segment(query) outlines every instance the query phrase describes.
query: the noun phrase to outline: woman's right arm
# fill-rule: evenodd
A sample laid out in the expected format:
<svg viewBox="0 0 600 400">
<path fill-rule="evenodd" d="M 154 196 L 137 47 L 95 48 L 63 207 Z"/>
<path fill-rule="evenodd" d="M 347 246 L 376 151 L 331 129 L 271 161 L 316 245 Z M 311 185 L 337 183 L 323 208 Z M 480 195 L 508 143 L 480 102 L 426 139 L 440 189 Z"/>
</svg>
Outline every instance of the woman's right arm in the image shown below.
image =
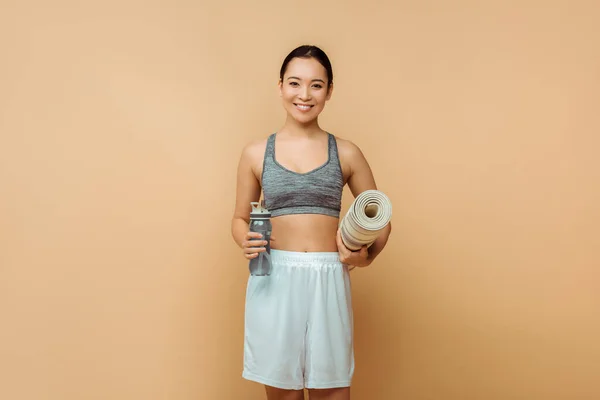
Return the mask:
<svg viewBox="0 0 600 400">
<path fill-rule="evenodd" d="M 236 243 L 243 251 L 246 258 L 250 259 L 256 257 L 259 251 L 265 251 L 265 247 L 251 247 L 249 241 L 252 240 L 260 239 L 261 235 L 257 233 L 249 232 L 249 216 L 251 209 L 250 203 L 259 201 L 260 197 L 261 188 L 254 168 L 256 157 L 260 150 L 256 143 L 245 146 L 243 150 L 239 161 L 237 170 L 236 201 L 231 226 L 231 231 L 233 238 Z M 267 242 L 259 241 L 258 243 L 254 242 L 253 245 L 263 245 Z"/>
</svg>

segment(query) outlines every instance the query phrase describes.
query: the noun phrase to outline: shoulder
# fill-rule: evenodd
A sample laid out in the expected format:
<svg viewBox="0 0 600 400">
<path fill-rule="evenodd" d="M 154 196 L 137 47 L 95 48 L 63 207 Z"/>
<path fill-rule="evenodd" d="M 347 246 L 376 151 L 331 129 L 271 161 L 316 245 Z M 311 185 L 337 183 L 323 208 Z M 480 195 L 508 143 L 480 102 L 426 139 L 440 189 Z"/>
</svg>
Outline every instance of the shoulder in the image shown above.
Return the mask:
<svg viewBox="0 0 600 400">
<path fill-rule="evenodd" d="M 362 151 L 359 146 L 350 140 L 339 137 L 334 135 L 337 144 L 338 152 L 340 157 L 350 161 L 358 159 L 364 159 L 364 155 Z"/>
<path fill-rule="evenodd" d="M 359 146 L 350 140 L 339 138 L 336 135 L 336 140 L 338 149 L 338 153 L 341 167 L 344 174 L 350 181 L 353 176 L 360 175 L 364 175 L 371 176 L 372 174 L 370 166 L 363 152 Z"/>
<path fill-rule="evenodd" d="M 266 149 L 267 143 L 270 135 L 265 137 L 253 140 L 245 144 L 242 150 L 242 155 L 241 153 L 242 158 L 253 159 L 262 158 Z"/>
<path fill-rule="evenodd" d="M 362 151 L 358 145 L 349 140 L 342 139 L 335 137 L 338 144 L 338 152 L 341 166 L 351 191 L 355 197 L 364 190 L 377 188 L 371 168 Z"/>
<path fill-rule="evenodd" d="M 268 140 L 271 135 L 253 140 L 245 144 L 241 152 L 238 167 L 239 171 L 245 170 L 250 171 L 257 177 L 261 176 L 264 156 Z"/>
</svg>

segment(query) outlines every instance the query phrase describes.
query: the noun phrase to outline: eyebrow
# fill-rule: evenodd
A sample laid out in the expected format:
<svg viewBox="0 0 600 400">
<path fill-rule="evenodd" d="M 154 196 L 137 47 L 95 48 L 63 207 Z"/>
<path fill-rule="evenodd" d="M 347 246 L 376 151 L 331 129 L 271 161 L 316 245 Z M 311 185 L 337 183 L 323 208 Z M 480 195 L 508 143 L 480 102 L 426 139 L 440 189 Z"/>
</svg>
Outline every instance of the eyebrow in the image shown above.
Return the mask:
<svg viewBox="0 0 600 400">
<path fill-rule="evenodd" d="M 288 80 L 293 79 L 301 80 L 300 78 L 293 76 L 289 77 L 288 76 Z M 325 81 L 321 79 L 317 78 L 318 79 L 313 79 L 312 82 L 318 81 L 324 83 L 325 83 Z"/>
</svg>

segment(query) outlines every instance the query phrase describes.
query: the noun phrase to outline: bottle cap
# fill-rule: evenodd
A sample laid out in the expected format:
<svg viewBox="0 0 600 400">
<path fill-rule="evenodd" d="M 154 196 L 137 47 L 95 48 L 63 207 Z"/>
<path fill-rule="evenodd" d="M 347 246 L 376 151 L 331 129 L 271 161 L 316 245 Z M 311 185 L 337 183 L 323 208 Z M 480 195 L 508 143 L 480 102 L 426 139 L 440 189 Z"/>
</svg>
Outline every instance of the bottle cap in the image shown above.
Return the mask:
<svg viewBox="0 0 600 400">
<path fill-rule="evenodd" d="M 251 202 L 252 209 L 250 214 L 252 218 L 259 218 L 266 219 L 271 217 L 271 215 L 270 211 L 266 208 L 264 204 L 264 200 L 261 201 L 263 202 Z"/>
</svg>

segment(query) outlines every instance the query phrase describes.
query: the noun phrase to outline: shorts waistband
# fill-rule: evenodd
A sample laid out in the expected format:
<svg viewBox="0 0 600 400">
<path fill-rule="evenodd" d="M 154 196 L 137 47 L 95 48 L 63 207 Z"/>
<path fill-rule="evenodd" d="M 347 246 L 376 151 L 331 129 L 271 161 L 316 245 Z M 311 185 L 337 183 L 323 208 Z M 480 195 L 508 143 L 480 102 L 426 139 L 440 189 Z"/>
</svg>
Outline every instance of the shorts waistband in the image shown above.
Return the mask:
<svg viewBox="0 0 600 400">
<path fill-rule="evenodd" d="M 341 264 L 338 252 L 302 252 L 282 250 L 275 249 L 271 249 L 271 258 L 274 263 L 281 262 L 288 264 L 295 264 L 299 265 L 306 264 Z"/>
</svg>

